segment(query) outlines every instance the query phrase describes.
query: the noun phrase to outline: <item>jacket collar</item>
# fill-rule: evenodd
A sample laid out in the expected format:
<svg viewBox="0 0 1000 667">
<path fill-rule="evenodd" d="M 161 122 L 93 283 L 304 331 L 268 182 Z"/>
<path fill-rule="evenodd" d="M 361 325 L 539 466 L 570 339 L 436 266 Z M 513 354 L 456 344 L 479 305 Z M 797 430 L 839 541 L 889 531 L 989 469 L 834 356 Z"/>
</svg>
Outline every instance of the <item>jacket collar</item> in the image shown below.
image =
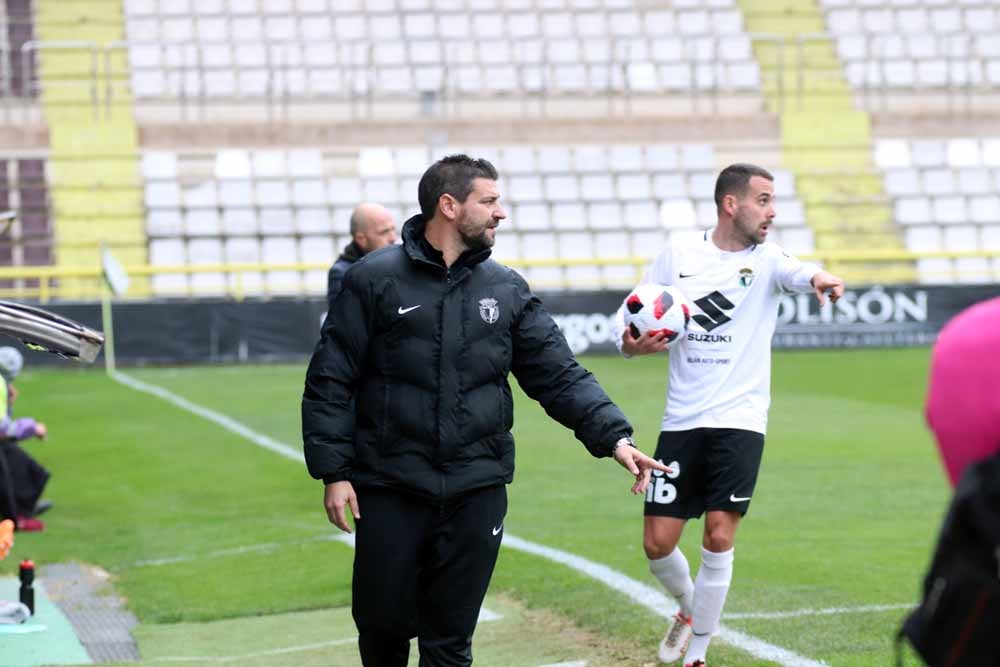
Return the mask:
<svg viewBox="0 0 1000 667">
<path fill-rule="evenodd" d="M 362 251 L 353 239 L 351 242 L 346 245 L 338 258 L 338 261 L 345 260 L 352 263 L 356 261 L 366 254 L 366 253 Z"/>
<path fill-rule="evenodd" d="M 442 253 L 430 244 L 425 235 L 426 223 L 421 214 L 417 214 L 408 220 L 404 225 L 402 235 L 404 249 L 411 260 L 418 263 L 429 264 L 441 270 L 448 270 L 444 262 Z M 471 268 L 487 259 L 492 253 L 490 247 L 478 250 L 467 250 L 460 255 L 450 269 L 452 271 L 465 267 Z"/>
</svg>

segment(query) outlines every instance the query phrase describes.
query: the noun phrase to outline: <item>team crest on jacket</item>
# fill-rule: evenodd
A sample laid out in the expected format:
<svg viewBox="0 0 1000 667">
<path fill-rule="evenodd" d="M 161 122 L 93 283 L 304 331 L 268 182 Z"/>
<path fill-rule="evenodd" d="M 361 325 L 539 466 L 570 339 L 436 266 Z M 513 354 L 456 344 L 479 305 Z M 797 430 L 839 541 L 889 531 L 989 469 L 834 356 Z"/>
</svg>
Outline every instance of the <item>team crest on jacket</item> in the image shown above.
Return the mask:
<svg viewBox="0 0 1000 667">
<path fill-rule="evenodd" d="M 739 270 L 739 281 L 741 285 L 746 288 L 750 287 L 754 279 L 754 274 L 751 268 L 744 268 Z"/>
<path fill-rule="evenodd" d="M 495 323 L 499 317 L 499 309 L 497 300 L 492 298 L 484 298 L 479 301 L 479 312 L 482 318 L 486 323 L 491 324 Z"/>
</svg>

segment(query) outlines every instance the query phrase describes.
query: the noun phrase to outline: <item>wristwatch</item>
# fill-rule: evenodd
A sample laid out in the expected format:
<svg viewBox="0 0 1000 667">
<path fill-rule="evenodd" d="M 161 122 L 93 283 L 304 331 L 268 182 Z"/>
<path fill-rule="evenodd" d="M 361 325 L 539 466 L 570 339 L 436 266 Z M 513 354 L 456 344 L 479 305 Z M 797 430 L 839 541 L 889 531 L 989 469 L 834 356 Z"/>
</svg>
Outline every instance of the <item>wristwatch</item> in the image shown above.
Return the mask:
<svg viewBox="0 0 1000 667">
<path fill-rule="evenodd" d="M 610 455 L 613 457 L 619 446 L 625 445 L 633 447 L 637 447 L 630 435 L 625 435 L 615 442 L 610 451 Z"/>
</svg>

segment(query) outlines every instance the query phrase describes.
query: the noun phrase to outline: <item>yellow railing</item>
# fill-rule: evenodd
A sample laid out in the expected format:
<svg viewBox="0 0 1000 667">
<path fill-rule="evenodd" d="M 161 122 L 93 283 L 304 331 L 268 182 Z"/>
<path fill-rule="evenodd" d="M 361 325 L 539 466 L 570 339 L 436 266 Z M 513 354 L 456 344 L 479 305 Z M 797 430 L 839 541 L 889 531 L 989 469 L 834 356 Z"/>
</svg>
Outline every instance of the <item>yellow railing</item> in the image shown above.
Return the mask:
<svg viewBox="0 0 1000 667">
<path fill-rule="evenodd" d="M 133 280 L 133 284 L 143 287 L 130 289 L 127 298 L 225 296 L 238 300 L 251 296 L 280 296 L 317 294 L 321 292 L 306 287 L 305 273 L 329 270 L 328 263 L 291 263 L 285 264 L 234 263 L 230 264 L 180 265 L 161 266 L 141 265 L 125 266 L 126 270 L 132 278 L 149 276 L 150 280 Z M 104 286 L 99 266 L 92 269 L 22 266 L 18 267 L 0 267 L 0 298 L 36 300 L 45 303 L 55 299 L 91 300 L 100 298 Z M 848 252 L 831 251 L 800 255 L 800 259 L 827 264 L 837 263 L 868 264 L 870 278 L 865 284 L 890 284 L 904 278 L 888 268 L 880 270 L 879 265 L 926 259 L 1000 259 L 1000 250 L 984 251 L 951 251 L 917 252 L 873 250 Z M 640 279 L 642 270 L 651 260 L 639 257 L 552 259 L 540 260 L 512 260 L 503 263 L 516 269 L 540 267 L 568 268 L 575 267 L 632 267 L 635 271 L 634 283 Z M 221 285 L 206 289 L 188 287 L 174 292 L 157 288 L 153 277 L 172 275 L 194 276 L 207 274 L 222 276 Z M 566 278 L 549 284 L 535 283 L 536 288 L 621 288 L 629 285 L 608 282 L 582 285 Z M 298 289 L 273 289 L 268 286 L 267 274 L 282 273 L 297 273 Z M 962 276 L 983 283 L 1000 283 L 1000 266 L 985 270 L 992 275 Z M 256 288 L 248 290 L 246 282 L 249 274 L 255 275 Z M 60 286 L 61 279 L 69 279 L 73 289 L 68 293 Z M 948 270 L 940 282 L 950 282 L 953 271 Z"/>
</svg>

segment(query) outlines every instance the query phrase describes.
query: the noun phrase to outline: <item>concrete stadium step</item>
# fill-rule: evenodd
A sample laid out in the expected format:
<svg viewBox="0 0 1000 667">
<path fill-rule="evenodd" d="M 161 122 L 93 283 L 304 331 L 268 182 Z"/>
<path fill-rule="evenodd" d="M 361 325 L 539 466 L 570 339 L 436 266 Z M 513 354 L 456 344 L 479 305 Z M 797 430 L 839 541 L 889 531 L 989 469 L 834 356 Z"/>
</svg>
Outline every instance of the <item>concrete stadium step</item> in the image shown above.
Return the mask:
<svg viewBox="0 0 1000 667">
<path fill-rule="evenodd" d="M 744 19 L 747 32 L 753 34 L 773 34 L 795 36 L 805 34 L 819 34 L 825 32 L 825 25 L 822 15 L 799 8 L 784 10 L 771 10 L 759 8 L 757 0 L 740 0 L 739 4 L 743 10 Z"/>
<path fill-rule="evenodd" d="M 823 10 L 815 0 L 738 0 L 749 32 L 760 34 L 753 42 L 753 50 L 762 66 L 762 79 L 767 109 L 781 114 L 782 163 L 795 174 L 797 191 L 806 208 L 806 220 L 813 231 L 816 251 L 844 251 L 863 247 L 897 251 L 903 248 L 900 232 L 895 224 L 879 178 L 874 174 L 871 159 L 871 121 L 867 114 L 854 110 L 854 96 L 832 40 L 827 35 Z M 860 267 L 849 262 L 834 262 L 827 268 L 850 279 L 872 278 L 871 267 Z M 893 270 L 912 280 L 913 268 L 905 261 Z"/>
<path fill-rule="evenodd" d="M 47 49 L 40 51 L 41 100 L 49 127 L 51 196 L 55 220 L 55 254 L 58 267 L 93 268 L 100 263 L 99 242 L 114 243 L 120 247 L 115 253 L 122 263 L 145 263 L 147 255 L 142 190 L 139 172 L 138 133 L 130 96 L 122 93 L 114 106 L 104 107 L 99 104 L 106 91 L 97 87 L 93 68 L 104 67 L 98 51 L 78 48 L 69 50 Z M 38 3 L 36 15 L 36 30 L 39 41 L 66 44 L 87 42 L 98 45 L 124 40 L 123 4 L 96 0 L 65 0 L 58 3 Z M 111 63 L 128 71 L 123 53 L 113 53 Z M 76 284 L 82 292 L 88 287 L 85 280 L 66 279 L 71 292 Z M 148 281 L 141 279 L 132 281 L 137 291 L 142 291 Z"/>
<path fill-rule="evenodd" d="M 879 175 L 867 173 L 802 173 L 799 178 L 797 185 L 797 191 L 802 200 L 815 200 L 834 201 L 843 200 L 881 198 L 885 196 L 882 179 Z"/>
</svg>

